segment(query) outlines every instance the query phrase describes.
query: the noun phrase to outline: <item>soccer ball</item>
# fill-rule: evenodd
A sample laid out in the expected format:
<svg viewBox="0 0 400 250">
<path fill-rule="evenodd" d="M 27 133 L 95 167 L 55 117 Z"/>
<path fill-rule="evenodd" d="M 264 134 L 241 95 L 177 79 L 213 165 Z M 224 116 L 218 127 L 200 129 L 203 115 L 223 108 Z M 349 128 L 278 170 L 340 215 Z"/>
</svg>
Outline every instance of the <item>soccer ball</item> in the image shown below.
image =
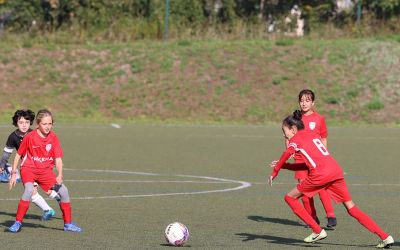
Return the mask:
<svg viewBox="0 0 400 250">
<path fill-rule="evenodd" d="M 165 230 L 165 235 L 166 241 L 170 244 L 174 246 L 182 246 L 186 243 L 189 238 L 189 231 L 187 227 L 183 224 L 178 222 L 175 222 L 168 225 Z"/>
</svg>

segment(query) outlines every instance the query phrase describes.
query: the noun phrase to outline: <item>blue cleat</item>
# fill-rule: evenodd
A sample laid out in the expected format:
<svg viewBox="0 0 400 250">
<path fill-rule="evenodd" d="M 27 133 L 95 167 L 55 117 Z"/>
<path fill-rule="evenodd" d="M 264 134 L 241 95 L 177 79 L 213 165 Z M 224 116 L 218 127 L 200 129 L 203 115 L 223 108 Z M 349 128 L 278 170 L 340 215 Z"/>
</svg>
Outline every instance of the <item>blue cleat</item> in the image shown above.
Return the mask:
<svg viewBox="0 0 400 250">
<path fill-rule="evenodd" d="M 8 229 L 9 232 L 16 233 L 20 231 L 22 223 L 18 221 L 14 221 L 16 222 L 10 227 Z"/>
<path fill-rule="evenodd" d="M 44 221 L 46 221 L 50 219 L 55 216 L 56 212 L 52 209 L 50 210 L 46 210 L 43 212 L 42 219 Z"/>
<path fill-rule="evenodd" d="M 64 231 L 77 232 L 79 233 L 83 231 L 81 228 L 72 223 L 68 223 L 70 224 L 64 224 Z"/>
<path fill-rule="evenodd" d="M 4 183 L 8 183 L 9 181 L 10 175 L 11 174 L 7 173 L 7 171 L 2 171 L 4 172 L 0 173 L 0 182 Z"/>
</svg>

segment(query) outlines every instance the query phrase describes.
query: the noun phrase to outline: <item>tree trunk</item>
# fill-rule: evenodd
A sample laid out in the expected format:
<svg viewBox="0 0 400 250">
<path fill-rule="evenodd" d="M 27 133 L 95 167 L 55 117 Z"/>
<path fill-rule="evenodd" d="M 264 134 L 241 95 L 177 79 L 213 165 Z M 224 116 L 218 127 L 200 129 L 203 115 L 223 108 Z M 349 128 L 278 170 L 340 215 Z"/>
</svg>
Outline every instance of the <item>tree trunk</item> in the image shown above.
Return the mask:
<svg viewBox="0 0 400 250">
<path fill-rule="evenodd" d="M 258 16 L 260 20 L 263 19 L 264 13 L 265 0 L 260 0 L 260 8 Z"/>
</svg>

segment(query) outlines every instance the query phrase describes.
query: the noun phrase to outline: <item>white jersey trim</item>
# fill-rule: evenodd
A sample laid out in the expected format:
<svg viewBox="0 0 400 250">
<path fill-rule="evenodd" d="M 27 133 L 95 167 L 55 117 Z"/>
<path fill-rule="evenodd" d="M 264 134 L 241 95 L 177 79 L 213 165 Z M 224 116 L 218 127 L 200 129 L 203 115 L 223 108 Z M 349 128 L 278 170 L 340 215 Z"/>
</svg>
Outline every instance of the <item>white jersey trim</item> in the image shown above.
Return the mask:
<svg viewBox="0 0 400 250">
<path fill-rule="evenodd" d="M 8 153 L 12 153 L 14 149 L 12 148 L 5 147 L 4 150 L 4 151 Z"/>
<path fill-rule="evenodd" d="M 22 161 L 20 165 L 21 167 L 23 165 L 27 157 L 27 154 L 24 155 L 26 156 L 24 156 Z"/>
<path fill-rule="evenodd" d="M 305 150 L 301 148 L 298 148 L 297 144 L 293 142 L 291 142 L 290 144 L 289 142 L 288 148 L 291 147 L 293 147 L 297 153 L 297 151 L 299 151 L 305 156 L 312 166 L 314 168 L 316 167 L 316 163 L 313 160 Z"/>
<path fill-rule="evenodd" d="M 312 166 L 314 169 L 316 166 L 316 164 L 313 160 L 304 149 L 299 149 L 300 152 L 305 156 Z"/>
</svg>

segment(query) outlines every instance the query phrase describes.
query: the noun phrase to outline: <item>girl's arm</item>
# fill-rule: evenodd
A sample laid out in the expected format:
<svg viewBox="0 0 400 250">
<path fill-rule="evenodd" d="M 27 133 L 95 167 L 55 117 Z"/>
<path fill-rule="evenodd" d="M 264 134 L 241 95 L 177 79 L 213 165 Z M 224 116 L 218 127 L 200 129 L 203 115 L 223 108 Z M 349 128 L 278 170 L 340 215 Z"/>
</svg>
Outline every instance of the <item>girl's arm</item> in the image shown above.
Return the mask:
<svg viewBox="0 0 400 250">
<path fill-rule="evenodd" d="M 276 178 L 279 172 L 282 167 L 290 157 L 291 155 L 295 153 L 295 149 L 292 147 L 288 147 L 282 154 L 280 158 L 277 162 L 275 161 L 274 161 L 271 163 L 271 167 L 273 167 L 273 170 L 271 174 L 272 179 Z"/>
<path fill-rule="evenodd" d="M 285 169 L 293 171 L 304 170 L 308 170 L 308 168 L 306 164 L 304 163 L 285 163 L 281 168 L 281 169 Z"/>
<path fill-rule="evenodd" d="M 11 177 L 9 183 L 9 189 L 11 190 L 16 184 L 16 179 L 17 169 L 19 162 L 21 158 L 21 154 L 20 156 L 18 153 L 16 153 L 13 164 L 11 172 Z"/>
<path fill-rule="evenodd" d="M 58 173 L 58 176 L 56 178 L 57 184 L 60 184 L 60 186 L 63 182 L 63 165 L 62 158 L 56 158 L 55 161 L 56 168 Z"/>
<path fill-rule="evenodd" d="M 4 149 L 0 163 L 0 172 L 2 171 L 1 169 L 5 170 L 6 166 L 11 155 L 13 150 L 12 148 L 10 149 L 6 146 Z"/>
<path fill-rule="evenodd" d="M 319 133 L 321 137 L 321 141 L 326 148 L 328 148 L 327 145 L 328 130 L 327 127 L 326 122 L 324 117 L 322 117 L 321 122 L 320 120 L 321 124 Z"/>
</svg>

